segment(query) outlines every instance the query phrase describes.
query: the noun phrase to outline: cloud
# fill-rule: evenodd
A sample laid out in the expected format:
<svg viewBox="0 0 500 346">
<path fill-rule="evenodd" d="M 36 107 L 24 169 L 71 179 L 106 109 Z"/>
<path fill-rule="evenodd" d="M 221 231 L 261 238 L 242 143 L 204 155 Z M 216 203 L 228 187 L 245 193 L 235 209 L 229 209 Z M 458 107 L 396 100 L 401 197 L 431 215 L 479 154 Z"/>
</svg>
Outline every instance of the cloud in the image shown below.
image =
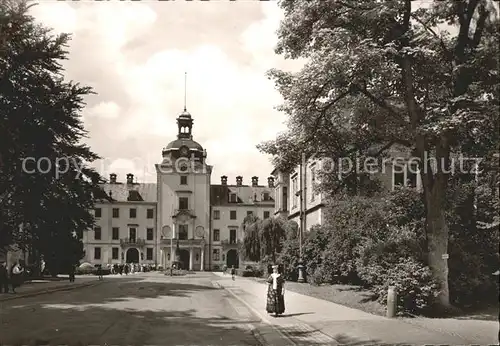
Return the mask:
<svg viewBox="0 0 500 346">
<path fill-rule="evenodd" d="M 273 53 L 276 40 L 275 32 L 282 14 L 275 3 L 247 2 L 223 2 L 199 3 L 177 2 L 147 3 L 116 2 L 102 3 L 62 3 L 46 2 L 33 8 L 35 18 L 59 32 L 69 31 L 74 34 L 69 49 L 69 60 L 64 63 L 67 78 L 91 86 L 97 94 L 87 98 L 88 107 L 84 112 L 85 125 L 89 133 L 88 145 L 106 160 L 96 164 L 103 174 L 109 174 L 111 169 L 116 169 L 119 175 L 131 172 L 150 181 L 156 182 L 154 164 L 161 161 L 161 150 L 177 136 L 176 118 L 184 108 L 184 73 L 187 72 L 187 107 L 194 119 L 193 136 L 207 151 L 209 164 L 214 165 L 212 182 L 218 182 L 221 175 L 250 177 L 256 175 L 264 179 L 272 170 L 269 159 L 257 151 L 255 144 L 273 137 L 284 128 L 285 116 L 273 109 L 281 102 L 281 97 L 264 74 L 270 67 L 295 68 L 301 63 L 287 62 Z M 234 13 L 245 13 L 234 17 Z"/>
<path fill-rule="evenodd" d="M 114 119 L 118 117 L 120 112 L 120 107 L 116 103 L 112 102 L 101 102 L 96 105 L 88 108 L 87 108 L 85 112 L 85 116 L 92 117 L 98 117 L 110 119 Z"/>
</svg>

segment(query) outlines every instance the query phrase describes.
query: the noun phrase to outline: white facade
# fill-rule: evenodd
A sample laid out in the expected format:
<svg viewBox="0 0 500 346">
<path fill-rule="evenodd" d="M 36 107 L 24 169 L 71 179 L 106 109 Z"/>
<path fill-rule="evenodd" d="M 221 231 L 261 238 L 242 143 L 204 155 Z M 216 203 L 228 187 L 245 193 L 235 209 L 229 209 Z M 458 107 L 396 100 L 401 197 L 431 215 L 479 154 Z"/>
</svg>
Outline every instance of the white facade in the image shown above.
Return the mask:
<svg viewBox="0 0 500 346">
<path fill-rule="evenodd" d="M 244 237 L 242 226 L 244 220 L 247 215 L 252 214 L 261 219 L 265 219 L 273 216 L 274 210 L 274 201 L 273 197 L 274 191 L 273 180 L 268 180 L 268 186 L 258 185 L 258 177 L 252 177 L 252 181 L 251 185 L 243 185 L 243 177 L 237 177 L 234 185 L 227 184 L 227 176 L 222 176 L 220 185 L 212 185 L 211 190 L 211 206 L 212 210 L 211 231 L 211 255 L 213 266 L 221 268 L 223 265 L 241 267 L 243 263 L 243 259 L 239 256 L 238 249 Z"/>
<path fill-rule="evenodd" d="M 299 165 L 292 172 L 287 173 L 276 170 L 272 172 L 276 182 L 275 187 L 275 198 L 276 202 L 275 211 L 275 215 L 285 216 L 301 225 L 300 215 L 302 210 L 304 221 L 304 229 L 308 230 L 315 225 L 322 224 L 323 216 L 324 199 L 323 194 L 318 191 L 316 187 L 319 182 L 318 175 L 322 162 L 319 160 L 309 160 L 305 166 Z"/>
<path fill-rule="evenodd" d="M 304 228 L 307 232 L 313 225 L 321 225 L 324 220 L 324 216 L 325 196 L 314 187 L 319 183 L 318 172 L 321 171 L 323 163 L 321 159 L 308 160 L 303 168 L 300 164 L 290 173 L 283 172 L 276 169 L 271 173 L 274 177 L 276 182 L 274 192 L 276 201 L 274 214 L 284 216 L 300 225 L 301 225 L 300 215 L 302 210 L 304 221 Z M 422 186 L 421 179 L 415 164 L 410 161 L 410 156 L 402 148 L 392 147 L 389 152 L 390 159 L 385 160 L 380 170 L 373 174 L 382 183 L 382 188 L 388 191 L 392 191 L 399 185 L 411 186 L 421 191 Z"/>
<path fill-rule="evenodd" d="M 103 184 L 103 189 L 108 197 L 95 204 L 96 220 L 96 228 L 82 234 L 85 253 L 84 262 L 102 265 L 124 263 L 134 263 L 160 265 L 164 268 L 169 267 L 173 261 L 179 261 L 185 269 L 196 270 L 208 270 L 225 265 L 238 267 L 242 263 L 238 254 L 238 247 L 243 239 L 241 226 L 248 212 L 252 212 L 261 219 L 273 216 L 274 206 L 272 178 L 268 182 L 268 186 L 258 185 L 258 178 L 253 176 L 251 185 L 244 185 L 242 177 L 238 177 L 235 185 L 227 185 L 227 177 L 222 177 L 221 185 L 210 185 L 212 167 L 206 163 L 207 154 L 200 144 L 194 141 L 192 135 L 192 119 L 190 114 L 185 111 L 176 119 L 179 129 L 177 139 L 171 142 L 163 149 L 161 162 L 156 165 L 157 183 L 136 183 L 132 174 L 128 174 L 126 182 L 118 182 L 116 174 L 111 174 L 109 183 Z"/>
<path fill-rule="evenodd" d="M 85 255 L 84 261 L 94 264 L 117 264 L 125 262 L 151 264 L 155 263 L 155 250 L 157 228 L 156 223 L 157 215 L 157 207 L 155 201 L 127 201 L 131 191 L 146 196 L 149 189 L 150 196 L 153 189 L 153 184 L 141 185 L 130 183 L 111 183 L 104 186 L 105 191 L 116 201 L 96 203 L 94 212 L 96 223 L 93 231 L 84 232 L 82 236 L 84 245 Z"/>
</svg>

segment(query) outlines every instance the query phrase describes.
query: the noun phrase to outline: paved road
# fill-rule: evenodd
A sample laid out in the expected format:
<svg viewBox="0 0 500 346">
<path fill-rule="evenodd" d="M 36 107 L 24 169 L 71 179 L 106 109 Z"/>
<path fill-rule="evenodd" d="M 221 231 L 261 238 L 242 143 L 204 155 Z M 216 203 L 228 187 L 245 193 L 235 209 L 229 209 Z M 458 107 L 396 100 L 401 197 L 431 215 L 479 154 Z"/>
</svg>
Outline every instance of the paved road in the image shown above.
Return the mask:
<svg viewBox="0 0 500 346">
<path fill-rule="evenodd" d="M 212 284 L 216 279 L 211 273 L 197 273 L 189 276 L 172 278 L 164 275 L 154 274 L 131 278 L 106 278 L 103 283 L 95 287 L 43 295 L 4 302 L 0 302 L 0 345 L 30 344 L 35 345 L 51 344 L 56 345 L 201 345 L 259 345 L 251 330 L 260 324 L 245 306 L 225 291 Z"/>
</svg>

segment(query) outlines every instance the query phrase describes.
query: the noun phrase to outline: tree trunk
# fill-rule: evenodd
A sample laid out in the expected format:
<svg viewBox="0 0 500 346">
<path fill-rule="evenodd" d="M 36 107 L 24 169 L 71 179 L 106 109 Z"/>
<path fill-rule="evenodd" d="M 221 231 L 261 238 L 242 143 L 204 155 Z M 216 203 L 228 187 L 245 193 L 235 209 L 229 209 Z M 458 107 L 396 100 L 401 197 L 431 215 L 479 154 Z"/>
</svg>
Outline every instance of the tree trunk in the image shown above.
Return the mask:
<svg viewBox="0 0 500 346">
<path fill-rule="evenodd" d="M 426 187 L 425 196 L 426 201 L 427 235 L 428 264 L 432 272 L 434 278 L 440 286 L 440 294 L 438 295 L 436 303 L 445 308 L 450 307 L 450 303 L 448 279 L 448 261 L 442 258 L 442 254 L 448 254 L 448 242 L 449 232 L 445 217 L 445 212 L 442 195 L 444 193 L 436 183 L 433 189 Z"/>
</svg>

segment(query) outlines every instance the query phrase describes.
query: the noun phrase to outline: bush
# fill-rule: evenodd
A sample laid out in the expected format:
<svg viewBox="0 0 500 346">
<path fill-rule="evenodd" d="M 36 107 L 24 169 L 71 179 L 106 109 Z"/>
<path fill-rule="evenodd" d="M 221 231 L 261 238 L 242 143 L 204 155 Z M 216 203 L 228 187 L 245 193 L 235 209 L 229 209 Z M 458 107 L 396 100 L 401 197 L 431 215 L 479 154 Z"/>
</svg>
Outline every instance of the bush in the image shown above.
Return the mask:
<svg viewBox="0 0 500 346">
<path fill-rule="evenodd" d="M 109 269 L 105 268 L 107 269 L 103 269 L 102 268 L 101 273 L 103 276 L 108 275 L 112 274 L 111 273 L 111 269 Z M 97 274 L 97 270 L 94 270 L 93 274 L 94 273 L 96 276 Z"/>
<path fill-rule="evenodd" d="M 254 271 L 252 270 L 244 270 L 243 269 L 241 277 L 242 276 L 243 277 L 254 277 L 255 275 Z"/>
<path fill-rule="evenodd" d="M 395 286 L 397 293 L 397 299 L 398 311 L 400 314 L 404 312 L 417 313 L 422 312 L 431 307 L 439 291 L 439 286 L 433 279 L 429 268 L 421 263 L 412 258 L 402 257 L 397 261 L 392 263 L 388 262 L 374 263 L 366 266 L 360 269 L 360 276 L 366 280 L 371 282 L 371 286 L 370 290 L 376 294 L 380 303 L 385 304 L 387 299 L 387 291 L 389 286 Z"/>
<path fill-rule="evenodd" d="M 84 267 L 82 268 L 76 268 L 75 273 L 77 275 L 86 275 L 93 274 L 96 270 L 96 268 L 94 267 Z"/>
</svg>

